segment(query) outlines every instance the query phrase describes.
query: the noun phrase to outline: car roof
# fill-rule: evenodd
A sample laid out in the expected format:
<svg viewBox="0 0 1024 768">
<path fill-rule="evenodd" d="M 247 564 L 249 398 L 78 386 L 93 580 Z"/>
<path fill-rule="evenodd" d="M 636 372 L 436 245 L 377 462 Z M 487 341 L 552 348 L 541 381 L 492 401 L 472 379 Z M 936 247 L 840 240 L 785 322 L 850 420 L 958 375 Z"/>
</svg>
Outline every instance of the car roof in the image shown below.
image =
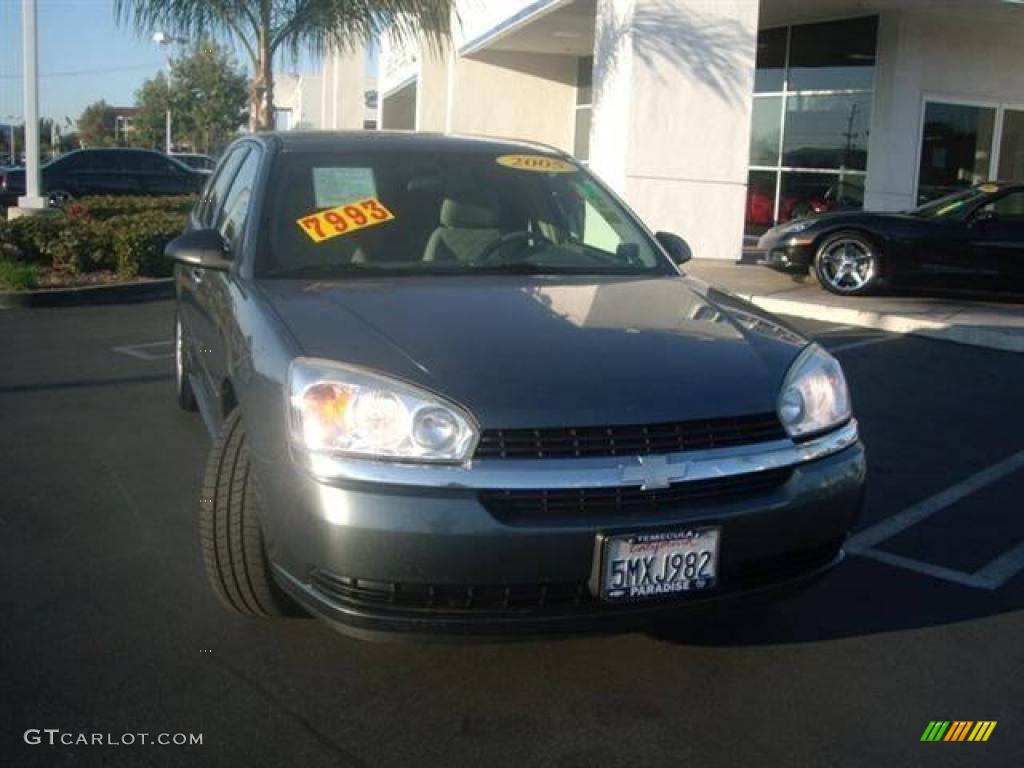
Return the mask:
<svg viewBox="0 0 1024 768">
<path fill-rule="evenodd" d="M 527 152 L 548 154 L 567 157 L 561 150 L 540 143 L 510 139 L 435 133 L 399 131 L 367 130 L 363 131 L 285 131 L 256 134 L 254 138 L 276 143 L 286 153 L 335 151 L 346 152 L 405 151 L 433 153 L 466 151 L 477 152 Z"/>
</svg>

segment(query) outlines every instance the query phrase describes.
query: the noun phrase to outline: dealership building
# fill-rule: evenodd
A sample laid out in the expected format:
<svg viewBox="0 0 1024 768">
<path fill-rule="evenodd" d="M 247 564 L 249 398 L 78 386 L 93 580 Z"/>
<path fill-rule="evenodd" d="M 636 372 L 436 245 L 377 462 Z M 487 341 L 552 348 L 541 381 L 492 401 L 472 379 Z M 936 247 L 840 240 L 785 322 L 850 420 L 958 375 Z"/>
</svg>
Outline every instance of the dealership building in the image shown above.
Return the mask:
<svg viewBox="0 0 1024 768">
<path fill-rule="evenodd" d="M 772 224 L 812 212 L 858 207 L 897 211 L 990 177 L 1024 179 L 1024 3 L 1008 0 L 459 0 L 450 42 L 441 46 L 381 44 L 378 66 L 381 128 L 477 134 L 541 141 L 569 152 L 591 167 L 640 213 L 651 227 L 681 233 L 701 258 L 737 259 L 747 242 Z"/>
</svg>

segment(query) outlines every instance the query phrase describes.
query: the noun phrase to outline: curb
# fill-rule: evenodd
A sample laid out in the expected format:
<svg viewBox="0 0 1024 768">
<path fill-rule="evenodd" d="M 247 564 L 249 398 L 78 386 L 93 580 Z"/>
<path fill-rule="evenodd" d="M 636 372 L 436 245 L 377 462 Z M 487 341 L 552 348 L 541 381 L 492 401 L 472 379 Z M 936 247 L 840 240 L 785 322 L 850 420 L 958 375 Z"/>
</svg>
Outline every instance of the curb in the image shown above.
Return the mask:
<svg viewBox="0 0 1024 768">
<path fill-rule="evenodd" d="M 110 285 L 87 286 L 63 289 L 47 289 L 32 291 L 0 292 L 0 309 L 40 307 L 55 307 L 85 305 L 130 303 L 168 298 L 174 295 L 174 285 L 173 278 L 158 279 Z"/>
<path fill-rule="evenodd" d="M 895 334 L 911 335 L 989 349 L 1019 353 L 1024 353 L 1024 329 L 1014 330 L 1001 330 L 984 327 L 953 324 L 901 315 L 853 309 L 815 303 L 773 298 L 764 296 L 738 294 L 744 299 L 772 313 L 832 323 L 869 328 Z"/>
</svg>

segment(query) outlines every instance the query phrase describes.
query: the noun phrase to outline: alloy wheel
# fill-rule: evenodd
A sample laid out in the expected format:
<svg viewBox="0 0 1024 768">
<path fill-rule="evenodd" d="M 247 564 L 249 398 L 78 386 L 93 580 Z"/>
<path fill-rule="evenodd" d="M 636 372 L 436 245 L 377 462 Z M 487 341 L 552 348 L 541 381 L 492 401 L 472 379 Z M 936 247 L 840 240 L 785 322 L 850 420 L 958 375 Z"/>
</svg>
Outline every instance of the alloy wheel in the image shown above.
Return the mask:
<svg viewBox="0 0 1024 768">
<path fill-rule="evenodd" d="M 874 280 L 876 269 L 876 259 L 873 250 L 865 243 L 859 239 L 843 238 L 828 244 L 819 257 L 819 274 L 829 287 L 839 293 L 856 293 L 861 291 Z"/>
</svg>

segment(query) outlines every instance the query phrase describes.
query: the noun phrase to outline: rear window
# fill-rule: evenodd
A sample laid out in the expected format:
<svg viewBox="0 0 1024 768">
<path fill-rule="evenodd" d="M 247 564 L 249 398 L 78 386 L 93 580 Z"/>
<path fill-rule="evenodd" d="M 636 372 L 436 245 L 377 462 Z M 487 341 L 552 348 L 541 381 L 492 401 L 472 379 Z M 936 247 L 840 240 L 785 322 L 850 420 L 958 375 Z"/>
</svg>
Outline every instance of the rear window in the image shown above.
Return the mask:
<svg viewBox="0 0 1024 768">
<path fill-rule="evenodd" d="M 518 270 L 542 273 L 671 273 L 674 269 L 626 210 L 584 170 L 568 160 L 544 154 L 386 152 L 382 153 L 285 153 L 278 156 L 272 176 L 263 230 L 267 235 L 256 266 L 258 275 L 288 277 L 306 274 L 465 273 Z"/>
</svg>

